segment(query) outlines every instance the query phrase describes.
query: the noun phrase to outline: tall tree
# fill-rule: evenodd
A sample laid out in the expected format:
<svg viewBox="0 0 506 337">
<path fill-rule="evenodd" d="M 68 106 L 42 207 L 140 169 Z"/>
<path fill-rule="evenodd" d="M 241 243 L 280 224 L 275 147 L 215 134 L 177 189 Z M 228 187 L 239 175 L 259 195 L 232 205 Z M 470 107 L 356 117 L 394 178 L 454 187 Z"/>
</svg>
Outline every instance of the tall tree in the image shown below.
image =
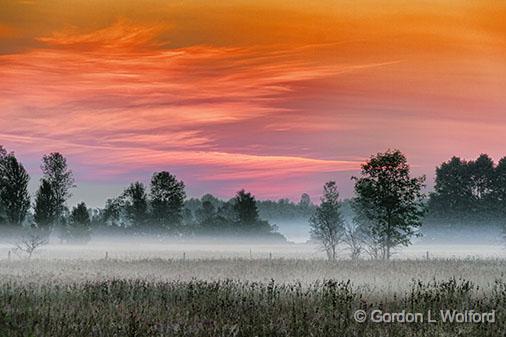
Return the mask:
<svg viewBox="0 0 506 337">
<path fill-rule="evenodd" d="M 260 219 L 256 199 L 251 193 L 240 190 L 231 201 L 233 214 L 233 218 L 228 220 L 231 222 L 236 224 L 236 231 L 243 234 L 262 235 L 272 233 L 274 229 L 267 221 Z M 218 213 L 224 214 L 225 208 L 222 207 Z"/>
<path fill-rule="evenodd" d="M 495 206 L 495 211 L 498 216 L 503 219 L 506 215 L 506 156 L 500 160 L 495 169 L 494 188 L 494 199 L 496 203 Z"/>
<path fill-rule="evenodd" d="M 493 206 L 494 201 L 492 200 L 493 196 L 495 169 L 493 160 L 487 154 L 481 154 L 476 160 L 468 163 L 471 177 L 471 188 L 473 195 L 473 207 L 472 211 L 481 215 L 489 217 L 494 207 Z"/>
<path fill-rule="evenodd" d="M 5 207 L 0 197 L 0 224 L 7 222 L 7 217 L 5 213 Z M 3 165 L 3 162 L 5 159 L 7 155 L 7 151 L 4 147 L 0 145 L 0 167 L 4 166 Z M 1 194 L 4 188 L 3 182 L 1 178 L 0 180 L 0 194 Z"/>
<path fill-rule="evenodd" d="M 410 168 L 404 155 L 398 150 L 379 153 L 363 165 L 360 178 L 354 177 L 355 183 L 355 190 L 354 207 L 357 213 L 370 224 L 370 230 L 374 237 L 380 240 L 383 250 L 383 259 L 390 259 L 393 248 L 400 245 L 406 246 L 410 244 L 413 236 L 418 235 L 417 229 L 421 226 L 422 219 L 425 212 L 423 188 L 425 177 L 411 178 L 410 173 Z"/>
<path fill-rule="evenodd" d="M 241 227 L 245 228 L 253 226 L 259 219 L 259 215 L 257 207 L 255 197 L 250 193 L 244 191 L 246 190 L 242 190 L 238 192 L 233 200 L 233 207 L 236 213 L 238 222 Z"/>
<path fill-rule="evenodd" d="M 80 242 L 80 243 L 89 241 L 91 233 L 91 221 L 89 213 L 85 203 L 84 202 L 77 204 L 77 207 L 74 207 L 71 213 L 69 222 L 66 229 L 66 235 L 67 241 L 74 242 Z"/>
<path fill-rule="evenodd" d="M 41 184 L 36 194 L 34 208 L 34 221 L 37 227 L 38 228 L 45 231 L 45 232 L 49 233 L 54 223 L 56 218 L 56 214 L 54 196 L 51 185 L 46 179 L 42 179 Z"/>
<path fill-rule="evenodd" d="M 151 181 L 150 191 L 151 207 L 152 215 L 154 222 L 162 228 L 173 231 L 177 230 L 182 221 L 183 213 L 184 201 L 186 197 L 184 182 L 177 180 L 175 176 L 165 171 L 153 173 Z"/>
<path fill-rule="evenodd" d="M 305 209 L 309 209 L 312 205 L 312 202 L 309 195 L 307 193 L 303 193 L 301 196 L 298 206 L 305 210 Z"/>
<path fill-rule="evenodd" d="M 340 209 L 339 195 L 335 181 L 329 181 L 324 186 L 324 193 L 320 205 L 316 209 L 313 215 L 310 219 L 310 229 L 311 237 L 319 242 L 326 253 L 329 260 L 336 261 L 336 250 L 338 245 L 342 240 L 345 233 L 344 221 Z"/>
<path fill-rule="evenodd" d="M 202 202 L 202 207 L 196 210 L 196 220 L 201 224 L 206 224 L 212 221 L 212 220 L 216 215 L 216 210 L 212 202 L 207 200 Z"/>
<path fill-rule="evenodd" d="M 28 191 L 28 185 L 30 178 L 28 174 L 21 163 L 19 163 L 13 153 L 8 155 L 4 156 L 0 162 L 0 185 L 2 186 L 0 190 L 0 198 L 8 223 L 12 225 L 20 226 L 23 222 L 30 207 L 30 197 Z"/>
<path fill-rule="evenodd" d="M 124 198 L 120 196 L 120 197 L 112 199 L 108 199 L 102 214 L 102 221 L 105 225 L 109 225 L 113 227 L 125 227 L 124 218 L 125 218 L 124 213 Z"/>
<path fill-rule="evenodd" d="M 443 163 L 436 169 L 436 173 L 434 191 L 431 195 L 429 204 L 431 213 L 444 218 L 456 218 L 461 216 L 472 208 L 473 200 L 473 192 L 471 180 L 471 172 L 467 162 L 457 157 L 453 157 L 447 162 Z"/>
<path fill-rule="evenodd" d="M 54 208 L 56 212 L 57 220 L 61 217 L 65 209 L 65 202 L 72 196 L 71 189 L 75 187 L 75 181 L 71 170 L 68 165 L 65 157 L 61 153 L 55 152 L 48 155 L 44 155 L 42 159 L 41 169 L 43 173 L 43 178 L 46 179 L 51 186 L 52 191 L 54 195 Z"/>
<path fill-rule="evenodd" d="M 127 217 L 131 225 L 135 230 L 140 230 L 145 223 L 147 219 L 148 215 L 148 203 L 147 196 L 145 188 L 143 184 L 139 182 L 135 182 L 128 187 L 123 194 L 124 200 L 125 205 L 124 205 Z"/>
</svg>

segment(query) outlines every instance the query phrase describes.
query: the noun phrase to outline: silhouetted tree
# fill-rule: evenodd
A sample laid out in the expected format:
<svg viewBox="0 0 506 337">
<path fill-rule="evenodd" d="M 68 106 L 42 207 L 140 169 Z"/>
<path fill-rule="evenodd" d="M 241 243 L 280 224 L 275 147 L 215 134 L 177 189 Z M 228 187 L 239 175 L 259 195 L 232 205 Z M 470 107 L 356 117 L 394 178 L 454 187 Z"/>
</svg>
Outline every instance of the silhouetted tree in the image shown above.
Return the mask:
<svg viewBox="0 0 506 337">
<path fill-rule="evenodd" d="M 312 204 L 310 197 L 307 193 L 303 193 L 301 196 L 298 206 L 304 209 L 308 209 L 309 208 L 313 205 Z"/>
<path fill-rule="evenodd" d="M 70 216 L 69 222 L 66 227 L 66 237 L 67 241 L 72 242 L 76 242 L 83 243 L 89 241 L 91 233 L 91 221 L 89 213 L 85 203 L 83 202 L 74 207 Z"/>
<path fill-rule="evenodd" d="M 106 226 L 119 227 L 125 227 L 125 223 L 123 222 L 124 214 L 124 200 L 121 196 L 117 198 L 111 199 L 107 199 L 105 207 L 102 213 L 102 221 Z"/>
<path fill-rule="evenodd" d="M 319 205 L 310 219 L 310 232 L 313 239 L 319 242 L 326 253 L 329 260 L 336 261 L 336 250 L 344 235 L 344 221 L 341 214 L 340 209 L 339 195 L 335 181 L 329 181 L 324 186 L 324 194 Z"/>
<path fill-rule="evenodd" d="M 493 160 L 487 154 L 481 154 L 476 160 L 468 163 L 470 174 L 471 189 L 473 194 L 473 212 L 489 217 L 492 210 L 494 201 L 492 200 L 494 187 L 494 183 L 495 169 Z"/>
<path fill-rule="evenodd" d="M 354 200 L 354 208 L 359 215 L 357 219 L 366 219 L 370 227 L 370 232 L 382 245 L 384 259 L 390 259 L 392 248 L 401 245 L 406 246 L 410 244 L 413 236 L 418 235 L 417 229 L 420 227 L 425 210 L 422 189 L 424 185 L 425 177 L 410 178 L 410 169 L 405 156 L 398 150 L 379 153 L 362 166 L 361 178 L 354 178 L 356 196 Z"/>
<path fill-rule="evenodd" d="M 186 199 L 185 186 L 183 182 L 177 180 L 175 176 L 166 171 L 162 171 L 154 174 L 151 180 L 150 196 L 151 200 L 151 209 L 152 217 L 155 223 L 162 228 L 172 231 L 177 230 L 181 223 L 183 215 L 184 200 Z"/>
<path fill-rule="evenodd" d="M 3 224 L 8 221 L 5 213 L 5 208 L 1 199 L 0 200 L 0 224 Z M 6 156 L 7 156 L 7 152 L 5 148 L 4 147 L 0 145 L 0 167 L 2 166 Z M 3 190 L 3 188 L 4 188 L 2 179 L 0 179 L 0 196 Z"/>
<path fill-rule="evenodd" d="M 75 186 L 75 181 L 72 172 L 68 166 L 66 159 L 63 155 L 57 152 L 55 152 L 48 155 L 44 155 L 42 159 L 41 169 L 43 173 L 43 178 L 47 180 L 51 187 L 54 197 L 54 207 L 57 218 L 61 217 L 64 211 L 65 203 L 72 195 L 70 190 Z"/>
<path fill-rule="evenodd" d="M 241 189 L 231 201 L 232 208 L 234 216 L 230 218 L 230 222 L 235 223 L 236 230 L 240 233 L 258 235 L 262 235 L 273 232 L 274 228 L 266 221 L 260 219 L 255 198 L 252 194 Z M 221 213 L 225 210 L 222 206 Z"/>
<path fill-rule="evenodd" d="M 198 209 L 196 212 L 196 220 L 200 223 L 207 223 L 211 220 L 216 216 L 216 210 L 212 202 L 207 200 L 202 202 L 202 208 Z"/>
<path fill-rule="evenodd" d="M 241 227 L 245 228 L 253 226 L 259 218 L 255 197 L 241 189 L 236 195 L 232 202 L 233 203 L 233 207 L 236 213 L 238 222 Z"/>
<path fill-rule="evenodd" d="M 229 233 L 233 224 L 233 215 L 228 217 L 224 216 L 221 208 L 217 210 L 212 200 L 206 198 L 202 203 L 202 207 L 196 210 L 195 214 L 196 226 L 196 232 L 206 234 L 222 234 Z M 227 204 L 229 207 L 231 206 Z"/>
<path fill-rule="evenodd" d="M 493 197 L 496 202 L 495 207 L 495 211 L 499 218 L 504 219 L 506 216 L 506 157 L 503 157 L 498 163 L 495 169 L 494 188 L 494 197 Z"/>
<path fill-rule="evenodd" d="M 41 231 L 45 231 L 48 235 L 56 219 L 56 212 L 55 205 L 54 196 L 51 185 L 46 179 L 42 179 L 41 184 L 36 194 L 34 206 L 34 222 Z"/>
<path fill-rule="evenodd" d="M 126 215 L 131 225 L 135 229 L 138 231 L 142 229 L 143 225 L 145 224 L 148 217 L 148 203 L 147 196 L 144 185 L 139 182 L 135 182 L 128 187 L 123 194 L 124 200 L 124 204 Z"/>
<path fill-rule="evenodd" d="M 430 214 L 433 219 L 440 219 L 447 223 L 473 223 L 477 220 L 479 224 L 486 223 L 502 222 L 506 187 L 506 163 L 502 161 L 496 166 L 491 158 L 485 154 L 481 154 L 475 161 L 467 161 L 454 157 L 449 161 L 441 164 L 436 170 L 436 175 L 434 192 L 430 194 L 429 206 Z"/>
<path fill-rule="evenodd" d="M 8 223 L 17 226 L 21 226 L 25 218 L 30 207 L 30 197 L 28 191 L 28 185 L 30 178 L 28 174 L 21 163 L 19 163 L 13 153 L 2 157 L 0 161 L 0 201 Z"/>
<path fill-rule="evenodd" d="M 472 207 L 473 194 L 471 182 L 471 174 L 467 162 L 457 157 L 452 157 L 449 161 L 436 168 L 436 173 L 434 191 L 430 196 L 430 200 L 429 204 L 432 213 L 438 216 L 445 217 L 458 217 L 468 210 Z"/>
</svg>

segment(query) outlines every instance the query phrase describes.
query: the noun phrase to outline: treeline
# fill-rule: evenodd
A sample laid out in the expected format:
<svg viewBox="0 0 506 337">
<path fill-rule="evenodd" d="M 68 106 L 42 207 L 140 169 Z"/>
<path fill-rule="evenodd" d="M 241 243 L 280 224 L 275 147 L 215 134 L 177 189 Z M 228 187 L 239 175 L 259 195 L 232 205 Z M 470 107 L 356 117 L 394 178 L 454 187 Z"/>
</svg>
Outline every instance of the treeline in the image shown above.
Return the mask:
<svg viewBox="0 0 506 337">
<path fill-rule="evenodd" d="M 436 168 L 434 192 L 430 194 L 429 205 L 429 217 L 428 221 L 451 224 L 460 224 L 464 223 L 477 224 L 504 224 L 506 217 L 506 157 L 501 159 L 497 164 L 486 154 L 482 154 L 475 160 L 467 161 L 457 157 L 453 157 Z"/>
<path fill-rule="evenodd" d="M 183 237 L 206 235 L 218 237 L 244 235 L 284 240 L 273 223 L 279 220 L 301 220 L 309 224 L 314 238 L 319 241 L 324 241 L 315 230 L 317 224 L 325 224 L 332 227 L 323 230 L 332 247 L 344 237 L 352 244 L 359 242 L 366 236 L 373 239 L 368 241 L 367 250 L 390 257 L 390 247 L 409 244 L 411 236 L 418 235 L 418 229 L 422 223 L 461 223 L 476 221 L 485 224 L 503 223 L 506 215 L 506 157 L 496 164 L 485 153 L 475 160 L 467 161 L 454 157 L 436 168 L 434 191 L 427 197 L 421 192 L 424 185 L 423 177 L 411 178 L 406 158 L 399 150 L 377 154 L 362 166 L 361 177 L 355 178 L 355 196 L 349 200 L 338 200 L 337 186 L 332 181 L 325 185 L 324 196 L 319 205 L 314 205 L 307 194 L 302 195 L 299 202 L 294 203 L 287 199 L 258 201 L 251 193 L 241 190 L 231 199 L 225 202 L 208 193 L 199 199 L 187 197 L 184 183 L 167 171 L 155 172 L 147 186 L 140 182 L 133 182 L 117 198 L 109 199 L 102 209 L 89 209 L 83 201 L 71 209 L 66 206 L 75 185 L 74 176 L 64 156 L 58 152 L 43 155 L 40 166 L 42 177 L 33 201 L 28 191 L 30 176 L 14 154 L 0 146 L 0 224 L 4 229 L 2 233 L 17 229 L 32 230 L 47 238 L 52 232 L 63 242 L 85 242 L 90 239 L 92 232 L 133 234 L 138 235 L 150 234 Z M 336 255 L 331 248 L 327 253 L 331 256 Z M 345 223 L 353 222 L 351 227 Z M 377 205 L 381 201 L 386 205 Z"/>
<path fill-rule="evenodd" d="M 412 238 L 422 235 L 420 229 L 422 224 L 451 225 L 457 224 L 462 226 L 468 224 L 485 226 L 498 225 L 504 226 L 506 211 L 506 158 L 501 159 L 496 165 L 487 154 L 482 154 L 475 160 L 467 161 L 454 157 L 436 168 L 435 183 L 435 190 L 427 197 L 423 190 L 425 186 L 425 177 L 411 177 L 406 157 L 399 150 L 376 154 L 363 164 L 360 176 L 351 178 L 355 181 L 355 194 L 351 201 L 353 212 L 351 219 L 342 215 L 343 203 L 339 199 L 338 189 L 334 181 L 327 182 L 324 186 L 323 196 L 310 221 L 312 238 L 320 244 L 330 260 L 335 260 L 338 247 L 344 244 L 354 260 L 366 252 L 371 258 L 389 259 L 397 247 L 410 245 Z"/>
<path fill-rule="evenodd" d="M 53 232 L 61 241 L 72 242 L 85 242 L 90 239 L 92 232 L 115 234 L 153 235 L 179 237 L 185 237 L 201 235 L 228 236 L 246 235 L 276 240 L 286 240 L 283 236 L 276 232 L 276 228 L 261 217 L 256 199 L 251 193 L 241 190 L 230 200 L 225 202 L 207 194 L 201 199 L 186 199 L 185 184 L 167 171 L 155 172 L 152 176 L 148 188 L 141 182 L 131 183 L 122 194 L 113 199 L 108 199 L 103 209 L 89 209 L 83 201 L 70 210 L 65 204 L 72 195 L 71 190 L 76 187 L 74 177 L 65 157 L 59 153 L 53 153 L 43 156 L 41 164 L 42 178 L 32 204 L 28 188 L 30 177 L 13 152 L 9 153 L 0 145 L 0 224 L 3 228 L 3 235 L 8 237 L 10 231 L 15 235 L 21 230 L 29 231 L 32 236 L 36 233 L 35 241 L 42 237 L 48 238 Z M 294 212 L 292 203 L 281 202 L 272 204 L 280 210 L 290 209 L 289 213 Z M 304 210 L 309 207 L 308 197 L 303 197 Z"/>
<path fill-rule="evenodd" d="M 205 195 L 200 199 L 186 199 L 185 184 L 167 171 L 153 173 L 149 189 L 140 182 L 133 183 L 118 197 L 107 201 L 104 209 L 95 211 L 93 222 L 99 230 L 128 233 L 139 235 L 148 234 L 164 234 L 187 237 L 204 235 L 221 237 L 230 236 L 254 236 L 278 240 L 284 240 L 283 236 L 276 232 L 276 228 L 267 221 L 261 218 L 258 207 L 259 203 L 251 193 L 241 190 L 230 201 L 223 201 L 209 194 Z"/>
<path fill-rule="evenodd" d="M 89 211 L 84 203 L 79 204 L 70 211 L 66 206 L 66 202 L 71 196 L 71 189 L 75 187 L 73 173 L 68 167 L 66 159 L 59 153 L 53 153 L 43 156 L 41 163 L 42 178 L 32 205 L 28 187 L 30 177 L 23 165 L 19 162 L 13 152 L 9 153 L 0 145 L 0 223 L 4 230 L 2 234 L 7 237 L 10 232 L 17 234 L 22 230 L 36 231 L 39 236 L 47 237 L 55 230 L 62 241 L 88 241 L 91 231 L 91 222 Z"/>
</svg>

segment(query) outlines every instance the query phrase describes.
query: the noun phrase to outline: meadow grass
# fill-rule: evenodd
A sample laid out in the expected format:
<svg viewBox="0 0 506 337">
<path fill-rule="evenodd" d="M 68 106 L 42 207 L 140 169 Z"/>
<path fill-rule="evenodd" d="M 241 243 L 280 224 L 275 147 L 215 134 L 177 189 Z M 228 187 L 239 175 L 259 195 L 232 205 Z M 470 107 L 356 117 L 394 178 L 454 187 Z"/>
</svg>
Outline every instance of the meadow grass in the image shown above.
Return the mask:
<svg viewBox="0 0 506 337">
<path fill-rule="evenodd" d="M 503 260 L 447 260 L 378 262 L 374 261 L 341 261 L 334 263 L 318 260 L 265 259 L 261 260 L 235 259 L 209 260 L 41 260 L 0 261 L 0 336 L 213 336 L 461 336 L 505 336 L 506 284 L 503 273 L 506 265 Z M 352 314 L 359 309 L 369 312 L 377 308 L 387 312 L 409 311 L 426 313 L 431 310 L 451 309 L 461 311 L 472 309 L 478 312 L 496 311 L 496 323 L 356 323 Z"/>
</svg>

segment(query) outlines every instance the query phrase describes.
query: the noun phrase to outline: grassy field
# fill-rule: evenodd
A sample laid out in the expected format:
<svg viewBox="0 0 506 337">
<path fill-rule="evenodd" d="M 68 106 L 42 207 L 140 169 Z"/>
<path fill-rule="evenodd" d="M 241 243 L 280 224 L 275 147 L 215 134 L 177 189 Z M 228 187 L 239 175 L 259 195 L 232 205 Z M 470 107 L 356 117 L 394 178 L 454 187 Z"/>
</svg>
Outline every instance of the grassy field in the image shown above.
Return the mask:
<svg viewBox="0 0 506 337">
<path fill-rule="evenodd" d="M 219 336 L 495 336 L 504 336 L 506 332 L 506 260 L 400 260 L 389 262 L 366 261 L 329 263 L 321 260 L 273 259 L 149 259 L 141 260 L 112 259 L 86 260 L 71 260 L 45 259 L 0 261 L 0 336 Z M 443 309 L 462 311 L 489 312 L 495 309 L 495 323 L 449 323 L 440 322 L 394 323 L 356 322 L 353 316 L 356 310 L 365 310 L 368 316 L 372 311 L 436 313 Z"/>
</svg>

